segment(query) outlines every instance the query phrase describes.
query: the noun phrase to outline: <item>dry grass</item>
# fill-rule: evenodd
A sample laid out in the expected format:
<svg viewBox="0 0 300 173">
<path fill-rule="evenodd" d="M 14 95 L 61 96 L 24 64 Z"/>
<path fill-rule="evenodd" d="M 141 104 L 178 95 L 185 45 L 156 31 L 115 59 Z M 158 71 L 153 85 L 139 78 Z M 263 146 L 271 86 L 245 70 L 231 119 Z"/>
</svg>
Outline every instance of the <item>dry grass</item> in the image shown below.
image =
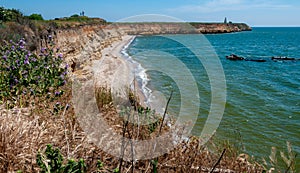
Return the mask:
<svg viewBox="0 0 300 173">
<path fill-rule="evenodd" d="M 216 167 L 215 172 L 262 172 L 263 170 L 262 166 L 255 162 L 247 155 L 238 153 L 237 150 L 232 147 L 227 143 L 221 146 L 215 146 L 211 140 L 207 145 L 214 146 L 209 149 L 207 148 L 209 147 L 201 145 L 201 139 L 194 137 L 189 137 L 188 140 L 183 141 L 172 151 L 157 158 L 158 162 L 157 166 L 158 172 L 210 172 L 215 165 Z M 108 104 L 103 104 L 103 99 L 111 101 L 111 95 L 110 91 L 103 88 L 97 91 L 101 91 L 101 98 L 97 97 L 99 109 L 105 107 L 107 111 L 104 115 L 107 122 L 115 128 L 120 134 L 126 130 L 125 137 L 133 139 L 145 140 L 155 138 L 159 133 L 159 127 L 162 122 L 162 117 L 159 117 L 154 114 L 150 114 L 149 116 L 157 121 L 156 127 L 154 130 L 150 130 L 150 125 L 138 126 L 130 123 L 129 122 L 125 130 L 124 127 L 125 122 L 120 116 L 110 102 L 105 102 Z M 123 171 L 144 172 L 152 172 L 151 159 L 146 161 L 138 161 L 133 164 L 129 162 L 125 162 L 123 165 Z M 137 110 L 135 103 L 138 98 L 132 97 L 132 93 L 129 91 L 129 98 L 131 105 L 131 110 Z M 166 121 L 162 126 L 162 133 L 170 132 L 170 127 L 168 127 Z M 129 114 L 133 119 L 137 116 L 139 116 L 137 112 Z M 182 131 L 178 130 L 176 136 L 182 137 Z M 226 151 L 224 155 L 221 159 L 220 154 L 224 148 Z M 167 146 L 167 144 L 161 143 L 156 148 Z M 183 129 L 185 127 L 177 127 L 177 129 Z M 220 163 L 216 164 L 219 159 L 220 159 Z M 169 124 L 173 122 L 169 119 Z"/>
<path fill-rule="evenodd" d="M 87 166 L 87 172 L 110 172 L 115 168 L 119 167 L 120 163 L 119 159 L 113 157 L 96 146 L 87 142 L 86 136 L 79 126 L 72 108 L 71 99 L 71 93 L 70 89 L 66 89 L 67 91 L 59 101 L 64 105 L 70 104 L 70 109 L 63 108 L 57 115 L 53 115 L 52 111 L 54 103 L 45 103 L 42 101 L 33 108 L 27 108 L 7 110 L 1 107 L 0 122 L 0 172 L 14 172 L 20 170 L 24 172 L 38 172 L 39 168 L 36 164 L 36 156 L 38 152 L 44 150 L 47 144 L 51 144 L 55 147 L 59 148 L 66 161 L 71 158 L 78 159 L 83 158 Z M 158 172 L 210 172 L 212 168 L 220 158 L 219 150 L 224 148 L 217 148 L 213 151 L 204 146 L 199 146 L 201 138 L 191 137 L 187 140 L 182 142 L 173 150 L 168 153 L 157 158 L 158 162 L 157 166 Z M 262 167 L 256 164 L 251 164 L 247 155 L 240 155 L 230 148 L 226 147 L 226 153 L 221 159 L 214 172 L 262 172 Z M 101 108 L 105 107 L 105 120 L 113 126 L 116 131 L 121 134 L 124 132 L 124 121 L 110 103 L 110 92 L 106 96 L 104 91 L 100 96 L 104 101 L 98 105 Z M 154 129 L 150 130 L 149 125 L 139 126 L 130 123 L 129 122 L 124 135 L 133 139 L 151 139 L 158 135 L 158 127 L 162 119 L 158 117 L 158 123 Z M 122 172 L 152 172 L 153 166 L 150 159 L 145 161 L 127 162 L 122 162 Z M 99 159 L 105 166 L 99 170 L 96 165 Z M 164 123 L 162 133 L 169 131 L 171 129 Z M 164 147 L 163 142 L 157 147 Z"/>
</svg>

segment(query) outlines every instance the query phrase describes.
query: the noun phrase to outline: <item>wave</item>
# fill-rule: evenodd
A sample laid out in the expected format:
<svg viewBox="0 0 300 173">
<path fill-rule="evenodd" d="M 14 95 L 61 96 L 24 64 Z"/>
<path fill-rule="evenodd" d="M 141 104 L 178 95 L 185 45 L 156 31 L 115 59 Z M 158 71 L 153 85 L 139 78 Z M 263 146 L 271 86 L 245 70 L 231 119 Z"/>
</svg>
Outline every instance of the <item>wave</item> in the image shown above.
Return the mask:
<svg viewBox="0 0 300 173">
<path fill-rule="evenodd" d="M 146 72 L 146 70 L 141 64 L 134 60 L 133 59 L 128 53 L 128 49 L 130 46 L 134 41 L 136 37 L 134 37 L 122 48 L 121 53 L 124 57 L 124 58 L 130 65 L 131 69 L 134 74 L 135 79 L 138 85 L 138 87 L 141 93 L 144 98 L 138 98 L 142 100 L 143 100 L 144 104 L 146 104 L 146 106 L 150 107 L 150 100 L 152 92 L 153 91 L 149 88 L 147 86 L 150 80 Z M 135 84 L 133 83 L 131 87 L 133 89 Z"/>
</svg>

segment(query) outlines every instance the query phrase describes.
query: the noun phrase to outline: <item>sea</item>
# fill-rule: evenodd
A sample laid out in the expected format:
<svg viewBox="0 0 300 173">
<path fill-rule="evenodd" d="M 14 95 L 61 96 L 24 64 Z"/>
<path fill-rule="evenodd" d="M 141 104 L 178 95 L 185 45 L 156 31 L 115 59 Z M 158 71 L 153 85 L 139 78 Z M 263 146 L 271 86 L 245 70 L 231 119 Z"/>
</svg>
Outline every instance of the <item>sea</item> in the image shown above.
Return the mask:
<svg viewBox="0 0 300 173">
<path fill-rule="evenodd" d="M 283 170 L 284 164 L 280 158 L 280 150 L 287 155 L 287 141 L 291 143 L 294 152 L 299 154 L 296 160 L 298 170 L 300 171 L 300 42 L 300 27 L 254 27 L 252 31 L 223 34 L 214 34 L 200 35 L 202 34 L 137 36 L 126 49 L 126 54 L 131 62 L 135 64 L 135 73 L 140 86 L 146 97 L 146 103 L 153 106 L 163 112 L 168 98 L 172 95 L 168 109 L 168 114 L 182 116 L 187 119 L 191 118 L 195 122 L 191 134 L 200 135 L 215 105 L 215 98 L 220 99 L 217 105 L 225 107 L 217 112 L 219 120 L 210 122 L 217 127 L 214 132 L 214 139 L 218 141 L 227 141 L 238 148 L 241 152 L 246 153 L 260 161 L 264 158 L 268 163 L 272 147 L 276 147 L 279 161 Z M 245 58 L 246 60 L 236 61 L 226 59 L 231 53 Z M 272 60 L 272 57 L 283 57 L 294 58 L 294 60 Z M 264 62 L 251 61 L 247 60 L 259 60 Z M 196 120 L 191 117 L 196 116 Z"/>
</svg>

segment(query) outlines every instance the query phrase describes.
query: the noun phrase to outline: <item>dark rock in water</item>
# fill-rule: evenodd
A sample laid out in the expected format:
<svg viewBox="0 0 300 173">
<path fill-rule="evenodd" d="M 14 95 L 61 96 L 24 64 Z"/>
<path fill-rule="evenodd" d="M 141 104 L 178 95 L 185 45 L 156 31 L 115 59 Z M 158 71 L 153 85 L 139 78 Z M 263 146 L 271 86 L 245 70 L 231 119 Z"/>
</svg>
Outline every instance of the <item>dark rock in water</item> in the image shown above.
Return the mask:
<svg viewBox="0 0 300 173">
<path fill-rule="evenodd" d="M 231 56 L 226 56 L 226 59 L 231 60 L 235 60 L 233 61 L 239 60 L 243 60 L 246 58 L 238 56 L 234 54 L 229 55 Z"/>
<path fill-rule="evenodd" d="M 265 59 L 248 59 L 234 54 L 230 54 L 232 55 L 226 56 L 226 59 L 234 61 L 242 61 L 242 60 L 246 61 L 261 62 L 267 62 L 267 60 Z M 271 60 L 276 61 L 274 62 L 279 61 L 295 61 L 300 60 L 300 59 L 293 58 L 283 57 L 271 57 Z"/>
<path fill-rule="evenodd" d="M 290 61 L 288 60 L 292 61 L 297 60 L 295 58 L 281 57 L 271 57 L 272 60 L 277 60 L 286 61 Z"/>
<path fill-rule="evenodd" d="M 266 60 L 262 59 L 245 59 L 245 61 L 249 61 L 258 62 L 266 62 Z"/>
</svg>

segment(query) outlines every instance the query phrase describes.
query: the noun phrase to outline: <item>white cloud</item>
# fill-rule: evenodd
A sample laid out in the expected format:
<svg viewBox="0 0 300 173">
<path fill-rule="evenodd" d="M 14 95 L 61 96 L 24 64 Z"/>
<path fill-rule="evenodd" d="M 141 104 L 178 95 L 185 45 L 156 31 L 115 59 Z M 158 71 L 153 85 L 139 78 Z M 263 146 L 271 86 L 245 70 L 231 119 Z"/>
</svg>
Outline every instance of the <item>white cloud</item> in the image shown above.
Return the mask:
<svg viewBox="0 0 300 173">
<path fill-rule="evenodd" d="M 187 12 L 192 13 L 190 12 L 203 13 L 209 13 L 225 11 L 239 11 L 249 9 L 274 9 L 272 10 L 287 8 L 292 7 L 289 5 L 272 3 L 271 1 L 261 0 L 255 0 L 251 1 L 243 0 L 210 0 L 206 2 L 201 4 L 193 5 L 188 5 L 179 7 L 177 8 L 167 10 L 171 12 L 173 11 L 180 12 Z"/>
</svg>

